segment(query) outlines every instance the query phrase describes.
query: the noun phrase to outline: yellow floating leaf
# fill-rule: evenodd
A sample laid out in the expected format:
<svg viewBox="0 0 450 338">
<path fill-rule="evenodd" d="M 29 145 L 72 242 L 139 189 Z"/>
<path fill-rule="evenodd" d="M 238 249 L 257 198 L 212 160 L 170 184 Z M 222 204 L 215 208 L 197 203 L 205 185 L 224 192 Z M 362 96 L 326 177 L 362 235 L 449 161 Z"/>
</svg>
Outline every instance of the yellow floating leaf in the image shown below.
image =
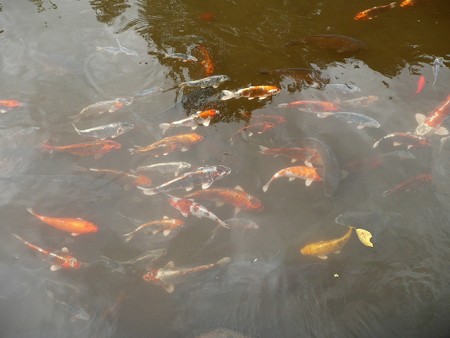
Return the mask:
<svg viewBox="0 0 450 338">
<path fill-rule="evenodd" d="M 362 244 L 369 247 L 373 247 L 373 243 L 371 242 L 372 234 L 368 231 L 364 229 L 356 229 L 356 233 L 358 237 Z"/>
</svg>

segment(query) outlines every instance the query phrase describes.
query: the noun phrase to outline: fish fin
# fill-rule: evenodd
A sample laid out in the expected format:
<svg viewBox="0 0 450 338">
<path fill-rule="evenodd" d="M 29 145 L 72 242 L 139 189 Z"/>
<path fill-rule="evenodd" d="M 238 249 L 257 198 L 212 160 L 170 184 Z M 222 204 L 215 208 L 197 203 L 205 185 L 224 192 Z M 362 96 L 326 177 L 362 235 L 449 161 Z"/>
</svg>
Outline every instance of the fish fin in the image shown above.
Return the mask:
<svg viewBox="0 0 450 338">
<path fill-rule="evenodd" d="M 208 119 L 206 120 L 202 123 L 204 127 L 205 125 L 206 127 L 210 125 L 211 119 Z"/>
<path fill-rule="evenodd" d="M 239 191 L 244 192 L 243 188 L 240 186 L 238 185 L 234 187 L 234 189 Z"/>
<path fill-rule="evenodd" d="M 174 289 L 174 285 L 172 284 L 161 284 L 162 288 L 163 287 L 165 291 L 169 293 L 173 293 Z"/>
<path fill-rule="evenodd" d="M 55 265 L 51 265 L 50 267 L 50 271 L 54 271 L 53 272 L 58 270 L 62 267 Z"/>
<path fill-rule="evenodd" d="M 377 148 L 379 145 L 382 139 L 381 139 L 377 141 L 373 144 L 373 148 Z"/>
<path fill-rule="evenodd" d="M 236 97 L 236 94 L 234 92 L 227 90 L 222 90 L 223 97 L 222 95 L 221 100 L 228 100 Z"/>
<path fill-rule="evenodd" d="M 417 123 L 422 124 L 425 119 L 425 115 L 418 113 L 416 115 L 415 113 L 415 118 Z"/>
<path fill-rule="evenodd" d="M 231 258 L 229 257 L 225 257 L 216 262 L 216 265 L 221 266 L 228 264 L 231 262 Z"/>
<path fill-rule="evenodd" d="M 308 160 L 305 160 L 304 163 L 306 166 L 312 168 L 313 167 L 312 163 Z M 293 163 L 295 162 L 290 162 Z"/>
<path fill-rule="evenodd" d="M 305 179 L 305 184 L 306 186 L 310 186 L 313 181 L 314 180 L 308 179 L 306 181 Z"/>
<path fill-rule="evenodd" d="M 204 183 L 201 185 L 202 189 L 206 189 L 210 187 L 212 183 L 213 182 L 207 182 L 209 183 Z"/>
<path fill-rule="evenodd" d="M 165 134 L 170 127 L 170 124 L 168 123 L 162 123 L 158 125 L 160 126 L 158 127 L 162 130 L 162 134 L 165 135 Z"/>
<path fill-rule="evenodd" d="M 187 186 L 189 187 L 185 187 L 186 192 L 192 191 L 191 190 L 195 187 L 193 186 Z"/>
<path fill-rule="evenodd" d="M 138 189 L 142 190 L 143 194 L 146 195 L 151 195 L 158 194 L 156 193 L 159 192 L 154 189 L 145 188 L 140 186 L 137 186 Z"/>
<path fill-rule="evenodd" d="M 268 189 L 272 180 L 269 180 L 262 188 L 263 192 L 267 192 Z"/>
<path fill-rule="evenodd" d="M 368 231 L 364 229 L 356 229 L 355 231 L 359 240 L 360 240 L 362 244 L 369 247 L 373 247 L 374 246 L 372 242 L 371 243 L 372 234 Z"/>
<path fill-rule="evenodd" d="M 393 142 L 393 146 L 396 147 L 396 146 L 400 146 L 402 144 L 399 142 Z"/>
<path fill-rule="evenodd" d="M 224 205 L 225 203 L 222 201 L 218 201 L 214 204 L 218 207 L 220 207 Z"/>
<path fill-rule="evenodd" d="M 212 85 L 213 88 L 218 88 L 219 85 L 217 84 Z"/>
<path fill-rule="evenodd" d="M 363 124 L 359 124 L 359 126 L 358 124 L 356 128 L 359 129 L 363 129 L 365 126 Z M 350 121 L 349 123 L 351 123 Z"/>
<path fill-rule="evenodd" d="M 30 207 L 26 209 L 29 213 L 35 216 L 36 216 L 36 215 L 31 207 Z"/>
<path fill-rule="evenodd" d="M 122 236 L 126 237 L 125 240 L 125 242 L 129 242 L 134 236 L 134 234 L 132 233 L 128 233 L 130 234 L 126 234 Z"/>
<path fill-rule="evenodd" d="M 328 257 L 325 255 L 321 255 L 317 256 L 317 257 L 323 260 L 326 260 Z"/>
<path fill-rule="evenodd" d="M 180 149 L 182 152 L 186 152 L 189 148 L 184 147 Z M 164 156 L 168 154 L 169 153 L 165 154 L 164 155 Z"/>
<path fill-rule="evenodd" d="M 409 149 L 413 148 L 413 145 L 408 145 L 407 148 L 407 150 L 411 150 Z"/>
<path fill-rule="evenodd" d="M 259 145 L 260 150 L 259 153 L 264 154 L 266 153 L 264 152 L 266 152 L 268 148 L 263 146 Z"/>
<path fill-rule="evenodd" d="M 329 112 L 323 112 L 321 113 L 317 113 L 317 115 L 316 116 L 320 118 L 325 118 L 333 114 Z"/>
<path fill-rule="evenodd" d="M 67 247 L 62 247 L 61 250 L 62 253 L 69 253 L 69 251 Z"/>
<path fill-rule="evenodd" d="M 396 2 L 393 2 L 389 4 L 390 8 L 394 8 L 396 6 Z"/>
<path fill-rule="evenodd" d="M 437 129 L 434 133 L 434 134 L 442 136 L 445 136 L 449 134 L 449 132 L 445 127 L 441 127 Z"/>
<path fill-rule="evenodd" d="M 100 159 L 103 155 L 103 153 L 98 153 L 93 157 L 96 159 Z"/>
<path fill-rule="evenodd" d="M 79 130 L 75 125 L 74 123 L 71 123 L 78 135 L 82 135 L 81 134 Z"/>
<path fill-rule="evenodd" d="M 296 178 L 294 177 L 289 177 L 288 180 L 290 182 L 294 180 Z"/>
<path fill-rule="evenodd" d="M 165 237 L 169 235 L 171 231 L 169 230 L 164 230 L 163 232 L 163 236 L 165 236 Z"/>
<path fill-rule="evenodd" d="M 81 234 L 77 233 L 71 233 L 72 236 L 78 236 Z"/>
<path fill-rule="evenodd" d="M 169 261 L 164 267 L 164 269 L 173 269 L 174 267 L 174 263 L 173 261 Z"/>
<path fill-rule="evenodd" d="M 199 125 L 193 125 L 191 128 L 191 130 L 196 130 L 198 126 Z"/>
</svg>

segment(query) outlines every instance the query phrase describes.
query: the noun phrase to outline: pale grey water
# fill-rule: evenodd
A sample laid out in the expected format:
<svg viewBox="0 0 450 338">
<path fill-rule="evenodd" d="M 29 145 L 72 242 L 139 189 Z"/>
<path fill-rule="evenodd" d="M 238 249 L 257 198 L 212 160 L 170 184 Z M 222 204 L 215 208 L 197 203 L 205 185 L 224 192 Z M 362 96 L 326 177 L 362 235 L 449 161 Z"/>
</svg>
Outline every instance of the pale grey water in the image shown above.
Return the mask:
<svg viewBox="0 0 450 338">
<path fill-rule="evenodd" d="M 355 173 L 342 180 L 332 199 L 324 196 L 321 182 L 306 188 L 302 180 L 277 179 L 265 194 L 261 188 L 277 170 L 291 165 L 288 159 L 260 155 L 258 145 L 280 148 L 306 136 L 318 139 L 332 148 L 342 168 L 347 162 L 382 154 L 397 148 L 371 149 L 374 142 L 391 131 L 415 131 L 415 114 L 432 112 L 449 94 L 450 12 L 448 1 L 423 1 L 413 7 L 393 9 L 368 22 L 353 21 L 354 13 L 383 3 L 372 1 L 214 1 L 50 1 L 0 0 L 0 98 L 26 102 L 26 107 L 0 114 L 0 207 L 2 218 L 0 230 L 0 337 L 192 337 L 217 328 L 226 328 L 250 337 L 447 337 L 450 331 L 449 206 L 449 144 L 440 149 L 439 136 L 431 136 L 432 148 L 412 149 L 415 160 L 387 159 L 381 166 L 366 173 Z M 170 154 L 163 161 L 188 161 L 194 166 L 223 164 L 232 168 L 232 174 L 211 187 L 241 187 L 262 200 L 264 211 L 241 213 L 261 226 L 258 230 L 220 230 L 211 246 L 205 244 L 216 224 L 206 219 L 187 218 L 183 231 L 166 238 L 146 235 L 126 243 L 121 236 L 140 224 L 166 215 L 181 218 L 162 195 L 146 196 L 136 189 L 126 190 L 114 179 L 75 172 L 73 165 L 126 170 L 161 161 L 145 154 L 130 156 L 127 150 L 134 145 L 146 145 L 162 138 L 157 124 L 181 119 L 202 108 L 218 108 L 224 116 L 210 126 L 196 129 L 206 139 L 186 152 Z M 134 122 L 136 129 L 116 139 L 123 147 L 98 159 L 61 153 L 41 153 L 37 145 L 50 138 L 60 145 L 87 141 L 72 129 L 70 117 L 92 103 L 136 94 L 150 87 L 172 88 L 180 82 L 205 77 L 202 64 L 188 64 L 162 57 L 161 52 L 191 53 L 200 58 L 195 48 L 199 43 L 209 49 L 215 62 L 215 73 L 232 77 L 217 89 L 169 91 L 152 96 L 136 98 L 132 105 L 110 114 L 79 121 L 79 129 L 117 121 Z M 172 259 L 180 267 L 207 264 L 229 255 L 231 264 L 187 278 L 176 286 L 174 294 L 168 294 L 159 286 L 143 282 L 146 262 L 128 268 L 127 273 L 113 272 L 102 264 L 76 270 L 51 272 L 47 263 L 11 236 L 13 232 L 46 249 L 68 248 L 81 262 L 95 262 L 101 255 L 123 262 L 151 249 L 164 248 L 168 254 L 155 263 L 159 268 Z M 292 109 L 276 109 L 277 104 L 298 100 L 344 100 L 372 94 L 380 97 L 373 105 L 355 110 L 380 121 L 381 129 L 360 129 L 331 117 L 324 119 Z M 334 223 L 335 217 L 349 210 L 395 213 L 400 217 L 375 217 L 357 225 L 373 232 L 375 248 L 363 247 L 354 235 L 339 255 L 331 255 L 327 261 L 300 255 L 298 249 L 308 243 L 342 236 L 346 228 Z M 260 69 L 309 67 L 318 70 L 333 83 L 346 83 L 360 87 L 362 92 L 344 95 L 333 90 L 296 84 L 292 78 L 259 74 Z M 364 41 L 370 48 L 355 54 L 341 54 L 309 45 L 286 47 L 284 43 L 310 34 L 345 34 Z M 42 223 L 25 211 L 28 206 L 45 215 L 87 218 L 100 226 L 100 232 L 72 238 Z M 244 124 L 240 110 L 261 114 L 282 115 L 289 122 L 244 141 L 238 134 L 232 147 L 228 139 Z M 259 84 L 278 85 L 283 89 L 275 98 L 257 102 L 244 99 L 219 101 L 220 89 L 233 90 Z M 432 172 L 433 182 L 383 198 L 383 191 L 421 172 Z M 72 312 L 46 295 L 49 289 L 65 303 L 85 309 L 92 320 L 71 321 Z M 109 54 L 95 47 L 117 47 L 116 40 L 139 55 Z M 434 87 L 431 63 L 438 55 L 446 60 Z M 233 218 L 233 209 L 205 204 L 222 219 Z M 126 295 L 112 315 L 104 319 L 104 313 L 122 292 Z M 426 86 L 420 94 L 414 95 L 420 74 L 426 77 Z M 204 11 L 216 14 L 212 22 L 198 19 Z M 164 176 L 150 174 L 156 183 L 164 182 Z M 189 130 L 180 128 L 171 130 L 169 136 Z"/>
</svg>

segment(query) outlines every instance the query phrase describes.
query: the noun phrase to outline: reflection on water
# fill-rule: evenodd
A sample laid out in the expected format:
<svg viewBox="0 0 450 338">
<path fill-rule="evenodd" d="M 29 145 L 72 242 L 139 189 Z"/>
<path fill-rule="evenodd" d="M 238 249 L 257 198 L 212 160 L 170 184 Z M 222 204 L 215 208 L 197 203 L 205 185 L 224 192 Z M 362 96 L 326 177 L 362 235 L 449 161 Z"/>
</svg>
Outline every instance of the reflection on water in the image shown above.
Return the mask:
<svg viewBox="0 0 450 338">
<path fill-rule="evenodd" d="M 450 52 L 445 42 L 449 25 L 447 1 L 416 1 L 414 5 L 378 11 L 371 21 L 354 21 L 356 13 L 380 5 L 369 1 L 277 1 L 273 2 L 176 0 L 164 1 L 147 0 L 35 1 L 0 3 L 1 80 L 0 115 L 0 206 L 2 217 L 0 248 L 0 336 L 6 337 L 349 337 L 447 336 L 450 294 L 449 246 L 449 142 L 440 134 L 447 128 Z M 364 246 L 354 234 L 335 255 L 348 225 L 370 232 L 374 248 Z M 161 146 L 161 139 L 194 132 L 201 136 L 195 145 Z M 99 228 L 94 234 L 69 235 L 81 223 L 77 218 L 87 219 Z M 412 134 L 418 125 L 415 114 L 437 113 L 430 119 L 417 118 L 429 127 L 422 140 Z M 229 80 L 217 84 L 192 82 L 213 75 L 227 75 Z M 329 258 L 302 255 L 299 250 L 307 244 Z M 224 100 L 223 89 L 240 96 L 251 86 L 249 97 Z M 153 189 L 179 177 L 180 189 Z M 205 120 L 194 112 L 215 109 L 220 113 Z M 129 149 L 152 144 L 154 148 L 131 155 Z M 219 181 L 213 168 L 231 168 Z M 136 186 L 149 186 L 152 196 L 145 195 Z M 28 207 L 40 213 L 39 220 L 27 212 Z M 280 88 L 270 93 L 262 85 Z M 107 146 L 112 144 L 108 137 L 114 137 L 114 152 Z M 188 194 L 196 200 L 176 199 Z M 208 172 L 195 172 L 198 167 L 209 168 Z M 370 118 L 378 123 L 358 124 Z M 262 188 L 272 178 L 269 190 Z"/>
</svg>

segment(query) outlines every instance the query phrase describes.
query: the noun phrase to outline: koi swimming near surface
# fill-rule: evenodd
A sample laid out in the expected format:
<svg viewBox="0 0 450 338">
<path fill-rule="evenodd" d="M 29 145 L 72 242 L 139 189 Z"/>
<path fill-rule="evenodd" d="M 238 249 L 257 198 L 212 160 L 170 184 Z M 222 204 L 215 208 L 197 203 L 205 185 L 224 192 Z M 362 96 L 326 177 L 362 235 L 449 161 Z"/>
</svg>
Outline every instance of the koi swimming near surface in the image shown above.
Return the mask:
<svg viewBox="0 0 450 338">
<path fill-rule="evenodd" d="M 273 157 L 282 156 L 287 157 L 291 159 L 291 163 L 298 161 L 298 160 L 304 162 L 306 166 L 311 167 L 313 163 L 316 164 L 320 164 L 320 158 L 316 150 L 312 148 L 306 147 L 302 148 L 294 147 L 272 148 L 269 148 L 259 145 L 260 150 L 259 153 L 262 154 L 275 156 Z"/>
<path fill-rule="evenodd" d="M 230 80 L 230 77 L 226 75 L 214 75 L 208 77 L 197 80 L 194 80 L 181 83 L 177 86 L 181 88 L 186 87 L 197 87 L 204 88 L 211 87 L 216 88 L 222 83 Z"/>
<path fill-rule="evenodd" d="M 353 227 L 349 226 L 348 230 L 342 237 L 335 239 L 311 243 L 306 245 L 299 250 L 302 255 L 315 256 L 321 259 L 327 259 L 329 254 L 333 253 L 337 254 L 346 245 L 349 240 L 351 236 L 353 231 Z"/>
<path fill-rule="evenodd" d="M 263 85 L 258 86 L 253 86 L 246 88 L 240 89 L 234 92 L 227 90 L 222 91 L 223 95 L 220 100 L 228 100 L 234 98 L 246 97 L 250 100 L 257 98 L 260 100 L 267 98 L 279 93 L 281 89 L 275 86 Z"/>
<path fill-rule="evenodd" d="M 266 192 L 273 181 L 281 177 L 288 177 L 290 182 L 296 178 L 301 178 L 305 180 L 305 185 L 310 186 L 313 181 L 322 181 L 321 177 L 318 173 L 316 168 L 304 166 L 293 166 L 295 167 L 290 167 L 282 169 L 273 175 L 271 179 L 262 187 L 263 191 Z"/>
<path fill-rule="evenodd" d="M 72 125 L 77 133 L 82 136 L 86 136 L 100 139 L 102 140 L 110 138 L 115 138 L 126 133 L 130 131 L 134 128 L 134 124 L 126 122 L 115 122 L 108 124 L 82 130 L 78 129 L 72 122 Z"/>
<path fill-rule="evenodd" d="M 95 159 L 99 159 L 105 154 L 113 150 L 117 150 L 121 148 L 121 144 L 111 140 L 99 140 L 95 141 L 81 143 L 59 146 L 51 145 L 45 142 L 41 144 L 41 150 L 52 153 L 54 151 L 61 152 L 65 152 L 82 157 L 87 156 L 94 156 Z"/>
<path fill-rule="evenodd" d="M 450 95 L 448 95 L 446 99 L 435 109 L 426 116 L 422 114 L 417 114 L 415 115 L 418 125 L 414 133 L 419 136 L 424 136 L 433 134 L 442 135 L 448 135 L 448 130 L 440 125 L 444 122 L 444 121 L 450 114 Z"/>
<path fill-rule="evenodd" d="M 355 15 L 354 20 L 370 20 L 378 16 L 379 13 L 384 12 L 393 8 L 395 8 L 396 2 L 392 2 L 392 3 L 385 5 L 373 7 L 369 9 L 359 12 Z"/>
<path fill-rule="evenodd" d="M 132 173 L 125 172 L 113 169 L 90 168 L 86 168 L 78 166 L 74 166 L 73 169 L 78 171 L 87 172 L 92 172 L 102 174 L 109 174 L 115 177 L 122 178 L 126 180 L 125 188 L 129 188 L 130 185 L 135 186 L 149 186 L 152 184 L 152 180 L 148 177 L 144 175 Z"/>
<path fill-rule="evenodd" d="M 214 62 L 207 48 L 201 45 L 197 47 L 199 51 L 203 58 L 201 62 L 204 68 L 205 74 L 207 76 L 211 76 L 214 72 Z"/>
<path fill-rule="evenodd" d="M 188 150 L 191 146 L 203 140 L 203 136 L 195 133 L 191 133 L 189 134 L 183 134 L 167 137 L 162 139 L 147 146 L 134 146 L 134 148 L 128 150 L 131 155 L 138 153 L 144 153 L 148 152 L 157 157 L 161 156 L 165 156 L 172 152 L 179 150 L 183 152 Z"/>
<path fill-rule="evenodd" d="M 70 117 L 76 122 L 87 117 L 91 116 L 95 114 L 112 113 L 120 109 L 133 103 L 133 97 L 123 97 L 121 98 L 117 98 L 113 100 L 105 101 L 98 102 L 90 105 L 84 108 L 77 114 Z"/>
<path fill-rule="evenodd" d="M 202 111 L 198 111 L 187 118 L 173 122 L 169 123 L 162 123 L 158 126 L 162 129 L 163 136 L 169 128 L 174 127 L 189 127 L 194 131 L 199 125 L 208 126 L 212 119 L 220 113 L 218 110 L 212 109 Z"/>
<path fill-rule="evenodd" d="M 181 227 L 184 225 L 184 221 L 179 219 L 171 218 L 164 216 L 163 218 L 158 220 L 152 221 L 142 224 L 132 231 L 123 235 L 126 238 L 125 241 L 129 241 L 135 236 L 137 232 L 139 232 L 144 229 L 151 228 L 151 232 L 153 235 L 163 233 L 163 236 L 168 236 L 172 231 Z"/>
<path fill-rule="evenodd" d="M 93 233 L 98 232 L 98 227 L 94 223 L 84 220 L 80 218 L 63 218 L 51 217 L 38 214 L 34 212 L 32 208 L 27 208 L 27 211 L 43 222 L 59 230 L 66 232 L 71 233 L 72 236 L 77 236 L 82 234 Z"/>
</svg>

